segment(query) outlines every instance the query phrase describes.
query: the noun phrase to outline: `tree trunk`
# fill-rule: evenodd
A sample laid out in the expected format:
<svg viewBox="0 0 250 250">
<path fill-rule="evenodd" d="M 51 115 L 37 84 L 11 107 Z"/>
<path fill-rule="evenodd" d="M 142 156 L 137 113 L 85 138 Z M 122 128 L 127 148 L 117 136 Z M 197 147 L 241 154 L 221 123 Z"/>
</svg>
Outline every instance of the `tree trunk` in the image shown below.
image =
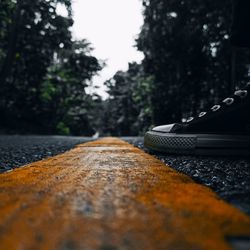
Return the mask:
<svg viewBox="0 0 250 250">
<path fill-rule="evenodd" d="M 9 29 L 8 42 L 8 44 L 6 56 L 2 65 L 2 67 L 0 70 L 0 86 L 3 86 L 7 78 L 11 71 L 12 66 L 15 56 L 16 52 L 16 48 L 18 37 L 19 30 L 21 19 L 21 0 L 17 0 L 16 9 L 13 15 L 12 19 L 12 23 Z"/>
</svg>

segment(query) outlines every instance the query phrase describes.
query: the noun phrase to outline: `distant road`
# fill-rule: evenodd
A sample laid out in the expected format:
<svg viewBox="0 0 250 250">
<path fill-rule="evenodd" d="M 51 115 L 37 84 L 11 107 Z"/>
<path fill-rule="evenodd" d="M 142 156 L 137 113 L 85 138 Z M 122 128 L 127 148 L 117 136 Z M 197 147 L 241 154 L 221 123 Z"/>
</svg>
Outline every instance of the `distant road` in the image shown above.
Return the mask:
<svg viewBox="0 0 250 250">
<path fill-rule="evenodd" d="M 72 148 L 76 145 L 89 141 L 94 139 L 91 137 L 57 136 L 49 136 L 21 135 L 0 135 L 0 173 L 39 160 L 62 153 Z M 139 144 L 139 142 L 142 142 L 142 138 L 138 137 L 123 137 L 123 139 L 128 140 L 135 144 Z"/>
</svg>

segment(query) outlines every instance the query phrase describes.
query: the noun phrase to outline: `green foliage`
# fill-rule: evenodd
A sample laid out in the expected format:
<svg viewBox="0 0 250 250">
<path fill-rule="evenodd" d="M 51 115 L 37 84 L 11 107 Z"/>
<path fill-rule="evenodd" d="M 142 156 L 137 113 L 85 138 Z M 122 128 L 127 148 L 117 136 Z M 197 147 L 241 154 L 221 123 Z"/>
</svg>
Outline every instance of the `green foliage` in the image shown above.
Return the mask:
<svg viewBox="0 0 250 250">
<path fill-rule="evenodd" d="M 142 66 L 135 63 L 131 63 L 127 72 L 118 71 L 114 77 L 105 83 L 108 88 L 109 97 L 106 101 L 104 105 L 105 110 L 103 120 L 104 122 L 102 126 L 104 134 L 120 135 L 118 136 L 125 135 L 123 136 L 137 135 L 146 131 L 152 122 L 151 94 L 153 83 L 152 77 L 146 77 L 143 72 Z"/>
<path fill-rule="evenodd" d="M 105 133 L 120 135 L 136 135 L 145 132 L 149 126 L 181 121 L 191 115 L 195 115 L 203 109 L 208 108 L 222 98 L 230 93 L 236 87 L 244 82 L 246 67 L 249 63 L 249 53 L 244 52 L 238 56 L 236 69 L 232 68 L 233 52 L 230 43 L 230 31 L 232 7 L 229 0 L 218 1 L 208 0 L 203 1 L 193 0 L 178 1 L 174 0 L 142 0 L 144 8 L 144 24 L 137 40 L 137 48 L 144 53 L 145 58 L 142 65 L 130 64 L 128 72 L 117 72 L 113 78 L 106 82 L 110 96 L 104 104 L 106 114 L 103 119 L 105 121 L 103 126 Z M 239 77 L 235 79 L 232 73 L 235 69 Z"/>
<path fill-rule="evenodd" d="M 199 1 L 195 0 L 142 0 L 144 8 L 144 23 L 137 41 L 137 48 L 144 53 L 145 58 L 141 64 L 130 63 L 127 72 L 119 71 L 112 78 L 104 84 L 108 87 L 109 98 L 103 102 L 99 95 L 88 95 L 86 90 L 90 85 L 92 79 L 104 65 L 91 55 L 92 49 L 90 43 L 85 40 L 73 41 L 70 29 L 73 24 L 71 5 L 71 0 L 0 0 L 0 129 L 6 129 L 10 131 L 31 133 L 57 133 L 61 134 L 92 135 L 96 132 L 107 135 L 134 135 L 143 134 L 150 126 L 179 121 L 184 117 L 195 114 L 227 95 L 237 85 L 241 85 L 244 81 L 244 71 L 249 61 L 249 53 L 241 53 L 237 59 L 236 80 L 232 73 L 233 63 L 233 55 L 229 39 L 231 19 L 231 2 L 227 0 L 216 1 L 210 0 Z M 68 11 L 68 16 L 62 16 L 57 13 L 58 4 L 65 6 Z"/>
<path fill-rule="evenodd" d="M 157 124 L 180 121 L 182 117 L 198 114 L 197 113 L 231 92 L 234 87 L 235 83 L 231 73 L 231 65 L 232 51 L 229 40 L 231 19 L 231 1 L 226 0 L 220 1 L 207 0 L 203 1 L 193 0 L 176 1 L 174 0 L 143 0 L 144 10 L 144 24 L 137 42 L 138 48 L 144 53 L 145 57 L 143 64 L 146 73 L 154 76 L 155 81 L 152 95 L 153 107 L 153 120 Z M 246 53 L 239 62 L 236 70 L 241 77 L 238 79 L 237 84 L 241 83 L 244 77 L 243 72 L 249 59 Z"/>
<path fill-rule="evenodd" d="M 90 54 L 92 50 L 90 45 L 86 40 L 78 41 L 73 41 L 70 29 L 73 24 L 71 5 L 71 0 L 22 0 L 12 1 L 2 0 L 0 4 L 0 87 L 0 115 L 4 118 L 0 126 L 12 130 L 41 133 L 80 134 L 90 134 L 94 133 L 91 127 L 89 114 L 90 103 L 93 102 L 92 97 L 86 94 L 85 89 L 89 84 L 92 78 L 102 67 L 101 63 L 97 59 Z M 68 16 L 62 16 L 57 13 L 57 4 L 64 5 L 68 11 Z"/>
<path fill-rule="evenodd" d="M 149 128 L 149 127 L 153 126 L 153 122 L 152 118 L 153 114 L 152 106 L 153 106 L 151 98 L 153 90 L 154 84 L 154 78 L 151 76 L 145 76 L 145 75 L 135 79 L 135 83 L 132 94 L 132 98 L 137 111 L 137 118 L 135 118 L 133 126 L 135 127 L 135 134 L 139 134 L 137 133 L 144 134 Z"/>
<path fill-rule="evenodd" d="M 61 135 L 68 135 L 70 134 L 70 130 L 63 122 L 59 122 L 56 127 L 57 131 L 58 134 Z"/>
<path fill-rule="evenodd" d="M 42 120 L 43 126 L 46 130 L 52 129 L 58 122 L 63 121 L 73 134 L 92 134 L 94 132 L 89 121 L 91 118 L 90 114 L 92 109 L 91 104 L 93 102 L 92 97 L 86 94 L 85 89 L 88 85 L 88 83 L 91 79 L 101 68 L 98 60 L 90 55 L 91 49 L 87 41 L 83 40 L 81 41 L 75 41 L 70 49 L 64 49 L 59 53 L 57 55 L 53 66 L 49 69 L 41 88 L 42 89 L 40 97 L 42 102 L 42 110 L 44 110 L 44 115 Z"/>
</svg>

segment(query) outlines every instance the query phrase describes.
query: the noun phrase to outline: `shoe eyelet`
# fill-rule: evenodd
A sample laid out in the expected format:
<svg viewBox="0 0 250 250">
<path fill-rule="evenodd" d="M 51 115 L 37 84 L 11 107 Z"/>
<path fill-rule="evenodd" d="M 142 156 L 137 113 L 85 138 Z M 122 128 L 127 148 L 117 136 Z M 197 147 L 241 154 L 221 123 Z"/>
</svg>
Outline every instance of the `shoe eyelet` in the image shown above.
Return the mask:
<svg viewBox="0 0 250 250">
<path fill-rule="evenodd" d="M 222 107 L 219 105 L 215 105 L 210 109 L 214 112 L 220 109 Z"/>
<path fill-rule="evenodd" d="M 202 117 L 206 115 L 208 113 L 206 112 L 202 112 L 197 116 L 201 118 Z"/>
<path fill-rule="evenodd" d="M 227 98 L 222 101 L 222 102 L 229 106 L 230 105 L 234 103 L 234 98 Z"/>
<path fill-rule="evenodd" d="M 187 118 L 186 123 L 187 121 L 187 123 L 192 121 L 194 118 L 195 117 L 191 117 Z"/>
<path fill-rule="evenodd" d="M 248 95 L 248 91 L 246 90 L 238 90 L 236 91 L 235 91 L 234 95 L 241 97 L 239 98 L 244 98 Z"/>
</svg>

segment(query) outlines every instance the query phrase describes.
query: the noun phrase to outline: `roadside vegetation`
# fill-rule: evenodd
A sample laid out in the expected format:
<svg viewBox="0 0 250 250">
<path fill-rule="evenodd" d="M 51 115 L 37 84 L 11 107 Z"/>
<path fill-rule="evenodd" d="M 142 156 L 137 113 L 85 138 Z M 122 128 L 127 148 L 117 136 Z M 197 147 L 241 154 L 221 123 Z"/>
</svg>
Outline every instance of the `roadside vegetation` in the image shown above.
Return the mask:
<svg viewBox="0 0 250 250">
<path fill-rule="evenodd" d="M 85 91 L 91 84 L 92 78 L 105 66 L 103 62 L 92 55 L 92 47 L 89 41 L 83 40 L 78 41 L 73 39 L 71 31 L 73 20 L 70 0 L 0 0 L 0 132 L 5 133 L 29 133 L 52 134 L 92 135 L 97 132 L 102 135 L 136 135 L 143 134 L 150 126 L 172 122 L 177 122 L 194 115 L 226 96 L 234 89 L 244 84 L 247 78 L 246 70 L 250 62 L 249 53 L 238 51 L 236 56 L 230 44 L 231 1 L 227 0 L 220 1 L 206 0 L 202 1 L 192 0 L 145 0 L 141 1 L 143 6 L 144 24 L 135 42 L 136 47 L 144 53 L 145 58 L 141 64 L 131 62 L 127 72 L 118 71 L 111 80 L 104 83 L 108 88 L 109 97 L 105 100 L 95 94 L 89 94 Z M 59 5 L 67 9 L 67 15 L 63 16 L 56 12 Z"/>
</svg>

